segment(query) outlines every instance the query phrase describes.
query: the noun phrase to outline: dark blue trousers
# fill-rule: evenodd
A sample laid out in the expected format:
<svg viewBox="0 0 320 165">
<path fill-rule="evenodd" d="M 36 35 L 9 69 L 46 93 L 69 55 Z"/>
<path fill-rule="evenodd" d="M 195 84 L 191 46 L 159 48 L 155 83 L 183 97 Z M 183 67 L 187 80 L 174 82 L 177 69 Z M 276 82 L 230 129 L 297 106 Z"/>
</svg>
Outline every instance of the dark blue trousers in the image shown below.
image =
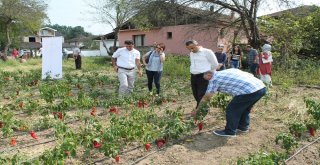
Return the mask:
<svg viewBox="0 0 320 165">
<path fill-rule="evenodd" d="M 253 63 L 249 65 L 250 73 L 251 73 L 256 77 L 257 77 L 257 73 L 258 65 L 257 63 Z"/>
<path fill-rule="evenodd" d="M 232 135 L 236 134 L 236 129 L 246 130 L 249 129 L 250 119 L 249 115 L 252 108 L 255 103 L 263 97 L 266 93 L 266 88 L 262 89 L 250 94 L 235 96 L 228 105 L 226 111 L 226 117 L 227 123 L 225 128 L 225 132 Z"/>
</svg>

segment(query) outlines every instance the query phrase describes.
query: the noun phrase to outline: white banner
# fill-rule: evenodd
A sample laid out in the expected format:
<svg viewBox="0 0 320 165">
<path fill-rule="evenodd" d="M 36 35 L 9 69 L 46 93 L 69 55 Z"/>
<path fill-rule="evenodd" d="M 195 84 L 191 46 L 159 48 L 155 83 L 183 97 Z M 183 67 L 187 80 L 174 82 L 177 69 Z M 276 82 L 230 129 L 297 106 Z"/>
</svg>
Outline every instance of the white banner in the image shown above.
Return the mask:
<svg viewBox="0 0 320 165">
<path fill-rule="evenodd" d="M 48 78 L 53 79 L 61 79 L 62 77 L 62 46 L 63 38 L 61 37 L 50 37 L 46 38 L 42 38 L 42 79 Z"/>
</svg>

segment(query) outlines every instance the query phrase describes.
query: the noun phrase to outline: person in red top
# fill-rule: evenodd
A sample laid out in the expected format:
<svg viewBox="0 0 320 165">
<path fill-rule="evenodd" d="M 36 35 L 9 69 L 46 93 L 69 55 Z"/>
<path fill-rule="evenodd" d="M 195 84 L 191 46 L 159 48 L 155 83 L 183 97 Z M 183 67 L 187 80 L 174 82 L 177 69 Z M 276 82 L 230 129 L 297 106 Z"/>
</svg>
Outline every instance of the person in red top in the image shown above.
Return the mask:
<svg viewBox="0 0 320 165">
<path fill-rule="evenodd" d="M 259 64 L 258 75 L 260 75 L 260 79 L 269 86 L 271 87 L 272 85 L 271 77 L 272 71 L 272 63 L 273 61 L 271 51 L 271 45 L 267 44 L 264 44 L 262 48 L 262 52 L 259 55 Z"/>
<path fill-rule="evenodd" d="M 16 49 L 17 48 L 14 48 L 11 54 L 14 59 L 16 59 L 18 57 L 19 53 Z"/>
</svg>

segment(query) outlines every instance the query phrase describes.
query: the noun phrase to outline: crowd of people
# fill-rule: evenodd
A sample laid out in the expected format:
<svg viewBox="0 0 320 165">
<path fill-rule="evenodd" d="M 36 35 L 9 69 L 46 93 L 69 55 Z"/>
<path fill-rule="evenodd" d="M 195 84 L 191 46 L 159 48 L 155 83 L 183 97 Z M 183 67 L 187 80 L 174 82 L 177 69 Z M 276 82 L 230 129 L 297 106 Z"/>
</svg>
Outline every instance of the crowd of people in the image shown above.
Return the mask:
<svg viewBox="0 0 320 165">
<path fill-rule="evenodd" d="M 226 124 L 225 129 L 212 131 L 215 135 L 229 137 L 234 137 L 238 133 L 249 132 L 250 119 L 249 115 L 254 104 L 262 98 L 266 93 L 266 84 L 271 86 L 271 68 L 272 62 L 271 45 L 265 44 L 262 48 L 262 52 L 260 53 L 249 45 L 246 46 L 246 57 L 249 73 L 239 69 L 242 68 L 244 54 L 239 45 L 234 46 L 230 52 L 223 52 L 225 45 L 218 45 L 218 49 L 215 53 L 211 50 L 203 47 L 194 40 L 190 40 L 185 43 L 186 47 L 190 52 L 190 81 L 193 96 L 196 101 L 196 105 L 191 115 L 196 115 L 196 112 L 203 107 L 202 105 L 207 104 L 213 94 L 220 92 L 229 94 L 233 97 L 226 109 Z M 160 95 L 160 82 L 163 70 L 163 64 L 165 61 L 165 44 L 161 43 L 154 43 L 152 50 L 143 55 L 141 60 L 140 59 L 141 55 L 139 51 L 134 48 L 134 44 L 132 40 L 124 41 L 125 47 L 118 49 L 112 56 L 112 63 L 114 70 L 117 74 L 120 83 L 119 88 L 119 96 L 122 97 L 132 92 L 134 88 L 134 84 L 137 72 L 142 77 L 142 70 L 140 61 L 146 66 L 146 72 L 148 83 L 148 89 L 151 95 L 153 94 L 152 89 L 154 82 L 156 89 L 156 95 Z"/>
<path fill-rule="evenodd" d="M 226 124 L 225 129 L 212 131 L 215 135 L 229 137 L 234 137 L 238 133 L 249 132 L 250 119 L 249 115 L 254 104 L 262 98 L 266 93 L 266 86 L 272 86 L 271 76 L 272 70 L 272 62 L 271 45 L 265 43 L 261 49 L 261 53 L 248 44 L 245 48 L 246 52 L 242 51 L 240 46 L 236 45 L 228 51 L 224 53 L 224 45 L 218 45 L 218 49 L 215 53 L 210 49 L 202 47 L 196 40 L 190 40 L 185 43 L 186 49 L 190 50 L 190 82 L 193 96 L 196 102 L 196 105 L 191 114 L 193 116 L 197 115 L 197 111 L 207 105 L 213 94 L 220 92 L 234 96 L 226 108 Z M 120 98 L 133 92 L 137 72 L 140 77 L 142 76 L 142 66 L 140 60 L 145 67 L 148 83 L 148 89 L 151 95 L 158 96 L 161 91 L 161 87 L 160 83 L 164 67 L 166 57 L 164 52 L 166 47 L 164 43 L 154 43 L 150 51 L 143 55 L 141 60 L 141 55 L 139 51 L 134 48 L 134 42 L 131 40 L 124 41 L 125 47 L 120 48 L 115 51 L 112 56 L 112 65 L 114 70 L 117 74 L 119 82 L 119 87 L 118 94 Z M 76 69 L 81 69 L 81 50 L 76 47 L 73 51 Z M 27 58 L 24 52 L 13 49 L 12 54 L 12 58 L 19 58 L 23 59 Z M 246 60 L 248 68 L 247 71 L 242 71 L 244 54 L 246 54 Z M 153 84 L 155 84 L 156 92 L 153 94 Z"/>
<path fill-rule="evenodd" d="M 35 50 L 37 51 L 32 50 L 30 51 L 26 51 L 22 49 L 18 49 L 14 48 L 9 52 L 10 56 L 8 56 L 3 52 L 5 51 L 1 51 L 0 53 L 0 57 L 3 61 L 7 61 L 9 59 L 17 60 L 21 62 L 21 63 L 26 62 L 27 59 L 31 57 L 30 56 L 34 55 L 35 56 L 40 53 L 41 55 L 41 50 Z"/>
</svg>

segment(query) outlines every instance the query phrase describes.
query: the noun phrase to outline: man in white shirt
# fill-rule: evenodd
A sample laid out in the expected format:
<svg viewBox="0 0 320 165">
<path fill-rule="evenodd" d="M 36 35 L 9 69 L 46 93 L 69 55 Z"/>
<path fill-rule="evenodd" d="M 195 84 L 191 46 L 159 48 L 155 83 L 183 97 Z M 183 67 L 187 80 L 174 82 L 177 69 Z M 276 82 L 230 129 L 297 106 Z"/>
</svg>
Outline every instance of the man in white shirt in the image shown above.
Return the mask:
<svg viewBox="0 0 320 165">
<path fill-rule="evenodd" d="M 142 73 L 140 61 L 140 53 L 138 50 L 134 49 L 134 44 L 132 40 L 127 40 L 124 42 L 125 46 L 124 48 L 119 48 L 112 56 L 112 64 L 114 69 L 117 73 L 120 84 L 119 89 L 119 96 L 123 96 L 124 94 L 132 92 L 134 87 L 134 83 L 136 75 L 136 71 L 135 66 L 137 66 L 139 76 L 142 76 Z"/>
<path fill-rule="evenodd" d="M 186 48 L 191 51 L 190 54 L 190 60 L 191 64 L 190 68 L 191 76 L 191 84 L 193 95 L 197 103 L 196 109 L 197 108 L 198 108 L 200 102 L 206 91 L 208 85 L 208 81 L 203 78 L 204 73 L 209 70 L 213 71 L 217 69 L 219 65 L 216 57 L 212 50 L 201 47 L 203 46 L 198 45 L 198 42 L 194 40 L 191 40 L 186 42 Z"/>
</svg>

